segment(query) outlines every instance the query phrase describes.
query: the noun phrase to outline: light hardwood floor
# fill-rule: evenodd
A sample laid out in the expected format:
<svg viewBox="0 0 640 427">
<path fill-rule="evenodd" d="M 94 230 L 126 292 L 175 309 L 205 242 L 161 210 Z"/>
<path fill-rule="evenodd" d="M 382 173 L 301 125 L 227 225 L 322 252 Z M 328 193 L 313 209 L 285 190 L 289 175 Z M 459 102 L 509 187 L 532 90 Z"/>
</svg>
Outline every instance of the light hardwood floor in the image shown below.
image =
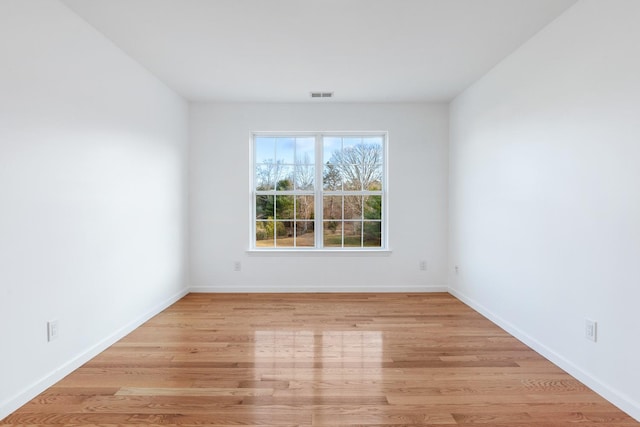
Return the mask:
<svg viewBox="0 0 640 427">
<path fill-rule="evenodd" d="M 476 426 L 480 424 L 497 427 L 624 426 L 640 425 L 557 367 L 447 293 L 428 294 L 190 294 L 0 422 L 4 425 L 121 425 L 310 426 Z"/>
</svg>

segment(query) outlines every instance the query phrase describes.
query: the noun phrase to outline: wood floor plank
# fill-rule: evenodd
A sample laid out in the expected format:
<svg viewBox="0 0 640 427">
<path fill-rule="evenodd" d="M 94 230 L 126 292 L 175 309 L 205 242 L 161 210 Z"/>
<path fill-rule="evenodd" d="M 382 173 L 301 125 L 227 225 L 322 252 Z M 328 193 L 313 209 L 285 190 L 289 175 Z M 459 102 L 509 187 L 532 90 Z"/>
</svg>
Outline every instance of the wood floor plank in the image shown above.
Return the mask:
<svg viewBox="0 0 640 427">
<path fill-rule="evenodd" d="M 554 365 L 447 293 L 411 294 L 322 294 L 189 294 L 2 421 L 1 426 L 195 426 L 347 427 L 360 426 L 417 426 L 568 427 L 578 424 L 583 427 L 632 427 L 638 423 Z"/>
</svg>

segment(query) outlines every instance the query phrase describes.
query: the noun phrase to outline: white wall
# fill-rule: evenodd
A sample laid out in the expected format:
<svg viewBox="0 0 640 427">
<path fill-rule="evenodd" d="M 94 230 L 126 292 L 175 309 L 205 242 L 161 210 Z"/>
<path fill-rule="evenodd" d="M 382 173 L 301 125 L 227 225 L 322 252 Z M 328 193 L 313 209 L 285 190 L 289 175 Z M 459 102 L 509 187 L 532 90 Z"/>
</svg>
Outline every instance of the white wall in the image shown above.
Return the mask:
<svg viewBox="0 0 640 427">
<path fill-rule="evenodd" d="M 446 193 L 447 165 L 448 113 L 445 105 L 398 104 L 394 105 L 318 103 L 312 104 L 196 104 L 191 106 L 190 185 L 190 272 L 192 289 L 226 291 L 374 291 L 446 289 L 447 198 Z M 249 165 L 251 131 L 329 131 L 333 130 L 383 130 L 389 132 L 389 225 L 391 254 L 387 256 L 303 255 L 247 255 L 250 238 L 250 204 Z M 419 260 L 427 260 L 428 271 L 419 271 Z M 242 261 L 242 271 L 234 272 L 233 261 Z"/>
<path fill-rule="evenodd" d="M 640 2 L 633 0 L 580 1 L 451 103 L 450 202 L 450 269 L 452 291 L 485 313 L 640 420 L 640 371 L 637 367 L 640 350 L 638 307 L 640 303 L 640 94 Z M 584 337 L 584 318 L 598 320 L 598 343 L 587 341 Z M 454 274 L 453 265 L 459 265 L 459 275 Z"/>
<path fill-rule="evenodd" d="M 0 419 L 126 331 L 185 291 L 185 171 L 188 105 L 56 0 L 5 0 L 0 3 L 0 231 Z M 47 344 L 45 324 L 48 319 L 59 320 L 60 339 Z"/>
</svg>

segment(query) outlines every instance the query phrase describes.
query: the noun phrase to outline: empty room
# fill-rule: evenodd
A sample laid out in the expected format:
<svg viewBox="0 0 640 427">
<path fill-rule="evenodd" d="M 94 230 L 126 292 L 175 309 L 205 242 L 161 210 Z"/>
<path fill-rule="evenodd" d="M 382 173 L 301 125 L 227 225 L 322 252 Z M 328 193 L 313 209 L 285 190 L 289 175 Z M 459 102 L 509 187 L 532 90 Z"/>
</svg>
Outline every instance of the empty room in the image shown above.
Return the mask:
<svg viewBox="0 0 640 427">
<path fill-rule="evenodd" d="M 640 426 L 640 154 L 640 0 L 0 0 L 0 425 L 349 426 Z"/>
</svg>

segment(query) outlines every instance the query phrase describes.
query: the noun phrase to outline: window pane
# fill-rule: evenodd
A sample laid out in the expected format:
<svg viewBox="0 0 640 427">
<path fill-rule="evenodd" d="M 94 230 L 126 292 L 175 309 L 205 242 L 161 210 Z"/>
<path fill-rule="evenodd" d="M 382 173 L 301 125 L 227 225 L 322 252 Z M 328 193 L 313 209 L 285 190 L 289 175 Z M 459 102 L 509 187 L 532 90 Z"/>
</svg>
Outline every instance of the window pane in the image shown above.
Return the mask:
<svg viewBox="0 0 640 427">
<path fill-rule="evenodd" d="M 362 138 L 354 137 L 349 137 L 347 138 L 343 138 L 343 148 L 342 152 L 343 158 L 343 162 L 347 163 L 356 164 L 362 164 L 362 155 L 363 151 L 362 146 Z"/>
<path fill-rule="evenodd" d="M 267 137 L 255 137 L 255 164 L 271 163 L 275 163 L 275 138 Z"/>
<path fill-rule="evenodd" d="M 363 228 L 363 238 L 365 247 L 381 247 L 382 239 L 381 226 L 381 222 L 365 221 Z"/>
<path fill-rule="evenodd" d="M 338 191 L 342 190 L 342 181 L 340 169 L 335 165 L 328 164 L 324 166 L 323 175 L 323 189 L 327 191 Z"/>
<path fill-rule="evenodd" d="M 345 191 L 351 190 L 355 191 L 366 190 L 374 191 L 382 189 L 382 157 L 383 153 L 382 146 L 382 137 L 368 138 L 363 140 L 360 138 L 343 138 L 343 150 L 332 154 L 332 163 L 335 167 L 333 168 L 339 172 Z M 325 176 L 327 176 L 328 171 L 325 165 Z"/>
<path fill-rule="evenodd" d="M 290 138 L 276 138 L 276 154 L 277 162 L 283 164 L 294 165 L 294 154 L 295 138 Z"/>
<path fill-rule="evenodd" d="M 362 247 L 362 235 L 361 231 L 362 227 L 362 223 L 360 222 L 348 221 L 350 222 L 344 222 L 344 247 Z"/>
<path fill-rule="evenodd" d="M 342 176 L 343 185 L 345 191 L 361 191 L 362 189 L 363 169 L 361 165 L 349 164 L 340 164 L 339 166 Z"/>
<path fill-rule="evenodd" d="M 313 221 L 298 221 L 296 224 L 296 247 L 313 247 L 315 244 L 315 240 L 314 225 Z"/>
<path fill-rule="evenodd" d="M 344 196 L 344 219 L 362 219 L 362 203 L 363 199 L 362 196 Z"/>
<path fill-rule="evenodd" d="M 342 219 L 342 196 L 323 196 L 323 216 L 325 220 Z"/>
<path fill-rule="evenodd" d="M 382 196 L 366 196 L 364 199 L 364 219 L 369 219 L 382 220 Z"/>
<path fill-rule="evenodd" d="M 275 219 L 280 220 L 286 220 L 294 218 L 294 196 L 275 196 L 276 208 L 276 214 Z"/>
<path fill-rule="evenodd" d="M 383 138 L 379 136 L 374 137 L 369 137 L 363 138 L 363 144 L 364 148 L 363 152 L 364 156 L 364 163 L 373 164 L 378 164 L 382 163 L 383 151 Z"/>
<path fill-rule="evenodd" d="M 294 166 L 279 166 L 278 168 L 276 182 L 276 190 L 282 191 L 293 190 Z"/>
<path fill-rule="evenodd" d="M 336 221 L 325 221 L 323 225 L 324 225 L 323 236 L 323 243 L 324 247 L 342 247 L 342 222 Z"/>
<path fill-rule="evenodd" d="M 257 195 L 256 198 L 256 219 L 273 219 L 274 215 L 274 196 L 264 195 Z"/>
<path fill-rule="evenodd" d="M 336 156 L 339 156 L 342 149 L 342 138 L 338 137 L 323 137 L 323 161 L 325 165 L 328 163 L 333 164 L 337 163 Z"/>
<path fill-rule="evenodd" d="M 313 165 L 296 164 L 295 169 L 295 188 L 299 190 L 305 190 L 309 191 L 314 189 L 315 173 L 315 169 Z"/>
<path fill-rule="evenodd" d="M 340 173 L 344 190 L 362 190 L 362 175 L 363 147 L 361 138 L 348 137 L 343 139 L 343 146 L 342 151 L 334 154 L 334 162 Z"/>
<path fill-rule="evenodd" d="M 294 231 L 293 222 L 289 221 L 276 221 L 276 247 L 294 247 Z"/>
<path fill-rule="evenodd" d="M 304 138 L 297 138 L 296 141 L 295 164 L 302 164 L 313 165 L 315 162 L 315 137 L 306 137 Z"/>
<path fill-rule="evenodd" d="M 314 219 L 314 196 L 296 196 L 296 219 L 301 220 L 310 220 Z"/>
<path fill-rule="evenodd" d="M 274 164 L 265 164 L 256 166 L 255 179 L 256 190 L 263 191 L 270 190 L 274 189 L 275 177 L 275 172 L 276 168 Z"/>
<path fill-rule="evenodd" d="M 256 247 L 274 247 L 274 221 L 256 221 Z"/>
<path fill-rule="evenodd" d="M 383 166 L 380 164 L 364 164 L 364 171 L 366 179 L 364 180 L 363 185 L 364 189 L 370 191 L 382 191 L 382 186 Z"/>
</svg>

